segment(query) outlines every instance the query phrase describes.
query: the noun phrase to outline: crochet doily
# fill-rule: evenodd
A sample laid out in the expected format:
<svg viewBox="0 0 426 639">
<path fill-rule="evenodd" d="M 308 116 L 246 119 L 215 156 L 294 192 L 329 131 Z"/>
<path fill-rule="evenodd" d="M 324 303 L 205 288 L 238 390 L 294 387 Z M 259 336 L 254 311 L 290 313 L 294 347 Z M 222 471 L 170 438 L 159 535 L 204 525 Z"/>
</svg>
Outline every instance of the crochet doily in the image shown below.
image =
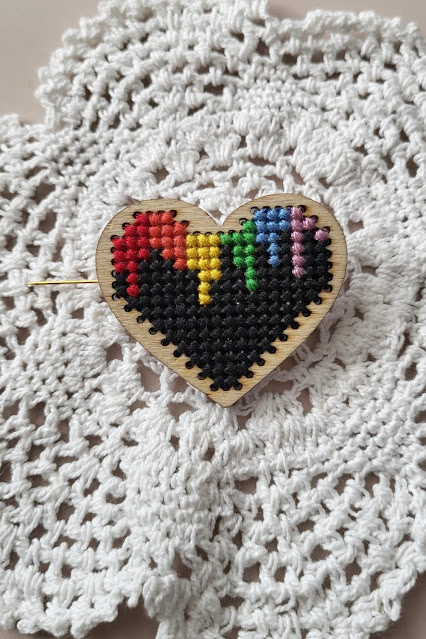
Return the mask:
<svg viewBox="0 0 426 639">
<path fill-rule="evenodd" d="M 425 221 L 425 43 L 416 26 L 367 14 L 312 12 L 302 21 L 272 19 L 263 0 L 114 1 L 101 4 L 98 15 L 66 34 L 48 69 L 43 70 L 38 95 L 47 111 L 45 125 L 21 125 L 16 115 L 0 119 L 1 268 L 1 427 L 0 620 L 3 627 L 81 637 L 97 623 L 115 618 L 120 602 L 135 606 L 142 596 L 148 613 L 160 622 L 158 638 L 365 638 L 399 616 L 402 597 L 426 568 L 425 439 L 426 384 Z M 93 277 L 98 235 L 113 214 L 134 200 L 172 196 L 201 206 L 219 220 L 245 201 L 277 191 L 300 193 L 329 205 L 344 229 L 350 253 L 345 287 L 319 329 L 276 371 L 232 408 L 221 408 L 174 375 L 129 337 L 102 300 L 98 286 L 28 289 L 27 280 Z"/>
</svg>

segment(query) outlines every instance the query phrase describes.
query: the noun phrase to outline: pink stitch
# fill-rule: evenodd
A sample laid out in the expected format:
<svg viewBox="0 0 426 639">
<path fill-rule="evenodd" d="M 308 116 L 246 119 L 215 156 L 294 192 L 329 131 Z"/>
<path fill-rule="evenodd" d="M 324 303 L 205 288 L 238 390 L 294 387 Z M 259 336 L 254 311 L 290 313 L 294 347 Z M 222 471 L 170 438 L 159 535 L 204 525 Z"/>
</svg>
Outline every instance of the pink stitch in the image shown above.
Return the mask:
<svg viewBox="0 0 426 639">
<path fill-rule="evenodd" d="M 320 229 L 316 231 L 315 236 L 315 240 L 320 241 L 325 241 L 328 239 L 329 235 L 329 231 L 328 231 L 324 229 Z"/>
<path fill-rule="evenodd" d="M 303 267 L 305 263 L 305 260 L 303 256 L 301 255 L 294 255 L 292 259 L 292 262 L 294 266 Z"/>
<path fill-rule="evenodd" d="M 295 266 L 292 271 L 295 277 L 299 279 L 302 278 L 305 273 L 305 269 L 301 267 L 297 266 Z"/>
<path fill-rule="evenodd" d="M 307 231 L 315 229 L 316 223 L 315 218 L 309 217 L 305 217 L 303 221 L 303 226 L 304 230 L 308 230 Z"/>
<path fill-rule="evenodd" d="M 295 221 L 292 221 L 291 226 L 293 232 L 302 232 L 303 230 L 303 221 L 297 218 L 297 217 L 293 220 Z"/>
<path fill-rule="evenodd" d="M 293 244 L 291 249 L 292 257 L 292 263 L 293 267 L 292 272 L 295 277 L 301 279 L 306 272 L 304 268 L 305 260 L 303 256 L 304 249 L 303 242 L 303 232 L 305 221 L 305 217 L 300 207 L 292 207 L 290 216 L 291 232 L 291 237 Z"/>
<path fill-rule="evenodd" d="M 291 248 L 291 252 L 294 257 L 299 256 L 303 257 L 304 248 L 303 244 L 298 242 L 294 242 Z"/>
</svg>

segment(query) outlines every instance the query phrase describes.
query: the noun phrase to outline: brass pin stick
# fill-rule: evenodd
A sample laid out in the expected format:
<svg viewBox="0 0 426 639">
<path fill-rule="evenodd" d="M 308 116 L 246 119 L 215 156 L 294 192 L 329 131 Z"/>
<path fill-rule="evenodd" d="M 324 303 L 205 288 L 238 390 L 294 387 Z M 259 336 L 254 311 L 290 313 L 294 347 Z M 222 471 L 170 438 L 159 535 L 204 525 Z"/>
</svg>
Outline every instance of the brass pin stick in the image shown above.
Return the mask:
<svg viewBox="0 0 426 639">
<path fill-rule="evenodd" d="M 97 279 L 93 280 L 59 280 L 37 281 L 27 282 L 27 286 L 50 285 L 55 285 L 78 284 L 93 284 L 98 283 Z"/>
</svg>

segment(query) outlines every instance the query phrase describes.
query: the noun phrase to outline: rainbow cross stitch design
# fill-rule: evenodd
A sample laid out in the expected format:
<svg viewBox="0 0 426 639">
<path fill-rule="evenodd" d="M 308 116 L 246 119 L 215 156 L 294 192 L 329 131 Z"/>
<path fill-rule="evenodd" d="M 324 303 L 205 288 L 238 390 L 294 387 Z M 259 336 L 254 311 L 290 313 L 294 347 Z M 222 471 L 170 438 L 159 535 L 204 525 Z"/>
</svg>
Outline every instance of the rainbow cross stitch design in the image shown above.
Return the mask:
<svg viewBox="0 0 426 639">
<path fill-rule="evenodd" d="M 250 366 L 255 363 L 262 366 L 262 352 L 274 353 L 273 341 L 288 339 L 288 331 L 298 329 L 297 315 L 310 316 L 308 306 L 311 302 L 321 304 L 321 291 L 331 291 L 331 259 L 329 228 L 317 228 L 317 217 L 305 215 L 307 207 L 301 206 L 251 208 L 252 218 L 240 221 L 240 228 L 226 233 L 188 233 L 186 224 L 175 220 L 175 211 L 152 211 L 134 214 L 135 222 L 124 226 L 124 235 L 112 237 L 115 298 L 125 300 L 125 311 L 137 310 L 137 322 L 148 320 L 152 326 L 150 332 L 164 334 L 162 345 L 174 344 L 176 358 L 184 354 L 189 358 L 186 367 L 200 367 L 199 379 L 212 379 L 211 390 L 241 389 L 241 378 L 253 376 Z"/>
</svg>

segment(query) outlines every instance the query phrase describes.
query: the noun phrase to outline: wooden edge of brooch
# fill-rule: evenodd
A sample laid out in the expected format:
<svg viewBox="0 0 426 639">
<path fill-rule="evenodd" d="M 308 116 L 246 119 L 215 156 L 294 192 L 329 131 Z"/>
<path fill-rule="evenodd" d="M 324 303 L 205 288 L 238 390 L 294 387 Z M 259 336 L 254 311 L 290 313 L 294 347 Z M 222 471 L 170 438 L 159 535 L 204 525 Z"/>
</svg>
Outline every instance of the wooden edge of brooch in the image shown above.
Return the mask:
<svg viewBox="0 0 426 639">
<path fill-rule="evenodd" d="M 269 374 L 288 357 L 317 327 L 331 308 L 341 288 L 345 274 L 347 262 L 347 250 L 343 231 L 333 214 L 323 205 L 306 197 L 294 194 L 279 193 L 265 196 L 248 202 L 236 209 L 228 216 L 223 225 L 219 225 L 210 215 L 198 207 L 176 199 L 157 199 L 144 201 L 130 205 L 115 215 L 103 230 L 99 240 L 96 252 L 96 268 L 100 287 L 104 298 L 118 320 L 135 339 L 154 356 L 193 386 L 200 390 L 221 406 L 228 407 L 232 405 Z M 306 216 L 318 216 L 317 228 L 328 227 L 332 254 L 331 283 L 333 288 L 331 292 L 321 292 L 322 303 L 318 305 L 312 302 L 306 307 L 311 311 L 311 315 L 306 318 L 301 314 L 296 318 L 300 328 L 288 332 L 288 340 L 284 342 L 277 340 L 271 344 L 276 348 L 275 354 L 263 353 L 264 365 L 253 364 L 250 369 L 254 374 L 252 378 L 241 379 L 242 386 L 240 390 L 232 389 L 225 391 L 221 389 L 214 391 L 210 390 L 211 379 L 200 380 L 197 376 L 201 369 L 195 365 L 191 369 L 187 369 L 184 364 L 190 359 L 184 355 L 176 358 L 173 353 L 177 347 L 172 344 L 165 346 L 161 344 L 164 334 L 151 335 L 149 330 L 152 326 L 148 319 L 141 323 L 136 322 L 137 311 L 125 312 L 122 298 L 113 301 L 111 236 L 123 234 L 122 223 L 134 223 L 133 213 L 138 212 L 177 210 L 175 221 L 188 221 L 188 231 L 208 233 L 226 232 L 239 229 L 239 219 L 249 217 L 254 206 L 289 206 L 303 205 L 307 207 Z"/>
</svg>

